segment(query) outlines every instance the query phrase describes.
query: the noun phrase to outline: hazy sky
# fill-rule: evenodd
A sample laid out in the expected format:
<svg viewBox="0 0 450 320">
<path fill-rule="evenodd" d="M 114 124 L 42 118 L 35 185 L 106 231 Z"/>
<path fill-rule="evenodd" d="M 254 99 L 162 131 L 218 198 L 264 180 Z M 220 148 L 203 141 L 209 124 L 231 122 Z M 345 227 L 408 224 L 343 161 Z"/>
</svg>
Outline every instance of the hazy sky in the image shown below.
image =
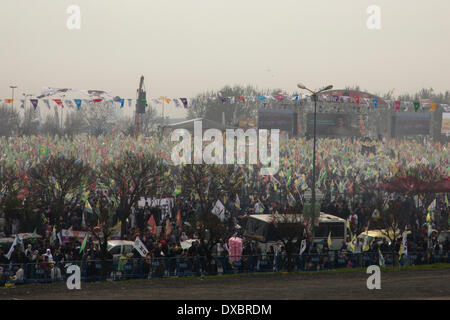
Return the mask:
<svg viewBox="0 0 450 320">
<path fill-rule="evenodd" d="M 395 94 L 414 92 L 423 87 L 432 87 L 439 92 L 450 88 L 450 1 L 444 0 L 188 0 L 0 0 L 0 98 L 11 97 L 10 84 L 17 85 L 19 95 L 23 92 L 37 94 L 46 86 L 86 89 L 110 90 L 116 95 L 134 98 L 140 75 L 144 75 L 149 97 L 191 97 L 205 90 L 216 90 L 227 84 L 255 85 L 260 88 L 280 88 L 292 93 L 299 81 L 313 88 L 332 83 L 336 88 L 357 84 L 372 93 L 382 93 L 395 88 Z M 67 8 L 71 3 L 81 7 L 81 30 L 69 31 L 66 26 Z M 373 4 L 380 6 L 382 30 L 370 30 L 366 28 L 367 8 Z M 169 114 L 177 115 L 174 107 Z"/>
</svg>

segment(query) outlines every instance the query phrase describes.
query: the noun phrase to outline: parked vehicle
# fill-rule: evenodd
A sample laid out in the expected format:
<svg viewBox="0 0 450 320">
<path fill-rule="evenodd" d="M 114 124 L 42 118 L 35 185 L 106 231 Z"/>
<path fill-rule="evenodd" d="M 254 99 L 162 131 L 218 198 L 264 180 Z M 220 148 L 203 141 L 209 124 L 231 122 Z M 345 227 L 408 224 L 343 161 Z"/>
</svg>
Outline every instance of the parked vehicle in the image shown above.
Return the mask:
<svg viewBox="0 0 450 320">
<path fill-rule="evenodd" d="M 277 229 L 281 229 L 280 234 L 282 234 L 283 224 L 287 227 L 291 224 L 300 222 L 304 223 L 305 219 L 303 215 L 299 214 L 281 215 L 278 216 L 269 214 L 256 214 L 249 216 L 244 234 L 244 237 L 250 240 L 255 240 L 264 252 L 268 252 L 270 247 L 276 244 L 277 241 L 282 240 L 276 233 L 274 224 L 278 225 Z M 338 250 L 342 245 L 346 238 L 346 221 L 338 217 L 321 212 L 318 221 L 318 226 L 315 226 L 313 230 L 313 242 L 314 242 L 320 245 L 327 241 L 331 231 L 331 236 L 332 244 L 330 250 Z"/>
</svg>

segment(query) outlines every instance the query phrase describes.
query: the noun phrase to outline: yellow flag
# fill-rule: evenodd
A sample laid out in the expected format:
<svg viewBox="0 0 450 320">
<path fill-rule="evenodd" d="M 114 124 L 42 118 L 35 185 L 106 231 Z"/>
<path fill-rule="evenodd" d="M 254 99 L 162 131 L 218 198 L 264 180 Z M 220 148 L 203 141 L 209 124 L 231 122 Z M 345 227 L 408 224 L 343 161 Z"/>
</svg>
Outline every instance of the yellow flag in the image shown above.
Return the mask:
<svg viewBox="0 0 450 320">
<path fill-rule="evenodd" d="M 328 248 L 331 249 L 332 242 L 331 237 L 331 231 L 329 232 L 328 241 Z"/>
<path fill-rule="evenodd" d="M 350 243 L 349 244 L 352 250 L 353 253 L 355 250 L 355 246 L 353 242 L 355 238 L 353 237 L 355 236 L 353 236 Z"/>
</svg>

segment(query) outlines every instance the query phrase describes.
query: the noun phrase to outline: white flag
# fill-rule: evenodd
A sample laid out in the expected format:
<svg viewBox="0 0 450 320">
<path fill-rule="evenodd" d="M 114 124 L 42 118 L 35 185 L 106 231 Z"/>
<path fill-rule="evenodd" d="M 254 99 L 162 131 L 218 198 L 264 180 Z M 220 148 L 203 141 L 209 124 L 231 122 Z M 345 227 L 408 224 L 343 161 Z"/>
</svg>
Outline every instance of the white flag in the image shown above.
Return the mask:
<svg viewBox="0 0 450 320">
<path fill-rule="evenodd" d="M 148 251 L 146 247 L 142 241 L 141 241 L 139 237 L 136 237 L 134 244 L 134 248 L 140 253 L 142 257 L 146 257 Z"/>
<path fill-rule="evenodd" d="M 16 236 L 9 251 L 5 256 L 9 261 L 10 259 L 12 254 L 16 246 L 16 245 L 23 246 L 23 244 L 21 240 L 17 234 Z"/>
<path fill-rule="evenodd" d="M 301 246 L 300 250 L 299 255 L 302 255 L 303 251 L 304 252 L 306 248 L 306 239 L 303 239 L 301 242 Z"/>
<path fill-rule="evenodd" d="M 225 208 L 223 204 L 222 204 L 220 200 L 217 200 L 217 201 L 214 207 L 211 212 L 217 216 L 222 220 L 226 219 L 225 218 Z"/>
</svg>

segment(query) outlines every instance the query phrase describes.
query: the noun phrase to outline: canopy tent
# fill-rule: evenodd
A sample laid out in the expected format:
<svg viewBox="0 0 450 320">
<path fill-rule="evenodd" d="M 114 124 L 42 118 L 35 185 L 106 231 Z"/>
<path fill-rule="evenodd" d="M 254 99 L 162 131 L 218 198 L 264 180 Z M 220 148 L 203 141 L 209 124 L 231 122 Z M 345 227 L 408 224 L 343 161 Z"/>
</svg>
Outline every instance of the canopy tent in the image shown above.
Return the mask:
<svg viewBox="0 0 450 320">
<path fill-rule="evenodd" d="M 236 127 L 231 126 L 224 124 L 211 120 L 203 118 L 195 118 L 197 119 L 193 119 L 180 122 L 171 124 L 164 126 L 164 130 L 185 129 L 191 132 L 195 131 L 194 130 L 194 124 L 196 121 L 200 121 L 202 125 L 202 130 L 213 129 L 223 130 L 230 129 L 236 129 Z"/>
<path fill-rule="evenodd" d="M 421 179 L 414 177 L 394 177 L 391 181 L 381 184 L 381 189 L 382 189 L 388 192 L 394 192 L 415 194 L 424 193 L 445 193 L 450 192 L 450 178 L 448 176 L 439 181 L 429 182 L 422 181 Z"/>
</svg>

